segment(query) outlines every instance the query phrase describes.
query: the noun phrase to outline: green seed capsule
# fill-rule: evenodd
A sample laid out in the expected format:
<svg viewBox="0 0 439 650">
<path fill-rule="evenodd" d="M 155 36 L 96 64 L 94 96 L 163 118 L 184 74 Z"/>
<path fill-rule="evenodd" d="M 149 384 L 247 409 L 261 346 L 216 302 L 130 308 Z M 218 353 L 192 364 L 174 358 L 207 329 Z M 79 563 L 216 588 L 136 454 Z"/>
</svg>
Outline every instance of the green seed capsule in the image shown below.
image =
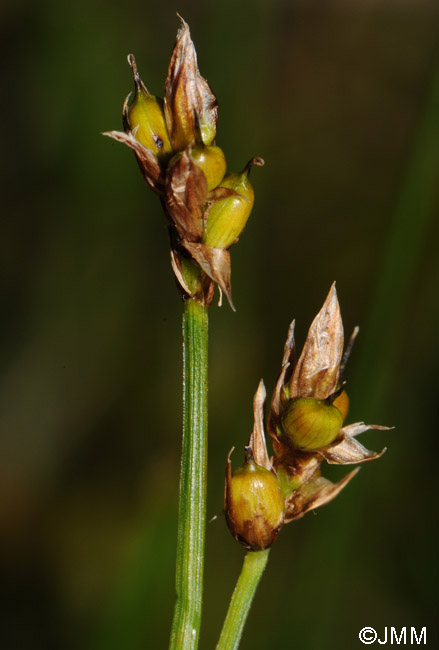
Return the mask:
<svg viewBox="0 0 439 650">
<path fill-rule="evenodd" d="M 206 177 L 208 187 L 208 191 L 215 189 L 221 182 L 224 176 L 226 169 L 226 160 L 223 152 L 218 146 L 207 146 L 200 144 L 190 148 L 190 156 L 192 160 L 203 172 Z M 170 168 L 181 156 L 183 152 L 178 152 L 172 159 L 169 164 Z"/>
<path fill-rule="evenodd" d="M 249 162 L 242 172 L 227 175 L 220 184 L 218 189 L 223 188 L 231 190 L 237 193 L 215 202 L 209 210 L 202 241 L 206 245 L 218 248 L 229 248 L 242 233 L 252 209 L 254 201 L 254 189 L 248 177 L 252 164 L 263 165 L 263 160 L 256 158 Z"/>
<path fill-rule="evenodd" d="M 346 390 L 343 390 L 339 396 L 332 402 L 333 406 L 334 406 L 341 412 L 343 421 L 346 419 L 349 409 L 349 398 Z"/>
<path fill-rule="evenodd" d="M 226 517 L 229 528 L 235 539 L 251 550 L 261 550 L 270 546 L 275 540 L 282 526 L 284 517 L 284 499 L 276 477 L 273 473 L 262 467 L 257 465 L 252 458 L 248 458 L 243 466 L 236 470 L 228 483 L 226 491 Z"/>
<path fill-rule="evenodd" d="M 126 107 L 126 116 L 130 130 L 133 132 L 137 140 L 156 155 L 161 163 L 166 163 L 173 151 L 165 123 L 162 100 L 150 94 L 141 80 L 137 70 L 136 62 L 133 55 L 129 55 L 128 60 L 133 71 L 135 86 L 135 94 L 132 103 Z"/>
<path fill-rule="evenodd" d="M 308 398 L 300 398 L 290 402 L 287 406 L 282 417 L 282 427 L 294 447 L 305 450 L 316 450 L 325 447 L 334 441 L 338 434 L 342 426 L 343 418 L 339 409 L 325 401 Z"/>
<path fill-rule="evenodd" d="M 223 152 L 218 146 L 213 146 L 195 145 L 191 151 L 191 156 L 196 165 L 201 168 L 205 175 L 208 183 L 208 191 L 210 191 L 217 187 L 221 182 L 223 180 L 226 169 L 226 160 Z"/>
<path fill-rule="evenodd" d="M 211 112 L 205 112 L 207 113 L 200 118 L 199 126 L 201 137 L 204 144 L 209 145 L 215 140 L 216 134 L 216 121 L 212 117 Z"/>
</svg>

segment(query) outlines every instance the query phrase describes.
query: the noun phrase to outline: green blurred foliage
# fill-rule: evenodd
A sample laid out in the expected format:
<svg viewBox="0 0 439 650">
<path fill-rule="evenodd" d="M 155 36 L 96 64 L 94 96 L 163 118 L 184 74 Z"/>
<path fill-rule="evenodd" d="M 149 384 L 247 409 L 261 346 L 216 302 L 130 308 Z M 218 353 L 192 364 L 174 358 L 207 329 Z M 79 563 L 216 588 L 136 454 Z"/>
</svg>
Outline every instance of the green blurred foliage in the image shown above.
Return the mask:
<svg viewBox="0 0 439 650">
<path fill-rule="evenodd" d="M 424 113 L 438 61 L 437 10 L 432 0 L 290 2 L 262 0 L 201 4 L 188 0 L 167 3 L 79 1 L 75 3 L 8 1 L 2 3 L 3 156 L 4 208 L 0 226 L 0 351 L 1 509 L 2 555 L 7 593 L 0 643 L 3 650 L 136 650 L 166 647 L 174 599 L 173 581 L 181 419 L 181 306 L 170 270 L 166 229 L 157 200 L 144 185 L 131 152 L 99 135 L 101 131 L 121 127 L 121 105 L 132 84 L 126 56 L 132 50 L 150 92 L 161 94 L 180 12 L 190 24 L 202 74 L 208 78 L 221 104 L 217 139 L 233 172 L 255 154 L 266 159 L 266 168 L 252 171 L 257 202 L 245 233 L 232 251 L 235 315 L 227 306 L 211 308 L 209 482 L 208 511 L 212 516 L 222 508 L 224 460 L 231 446 L 242 447 L 252 427 L 251 400 L 262 375 L 271 394 L 288 325 L 295 316 L 300 344 L 332 281 L 336 279 L 347 333 L 359 322 L 362 329 L 347 376 L 354 419 L 396 425 L 395 432 L 366 434 L 365 443 L 373 449 L 390 448 L 382 459 L 365 467 L 335 503 L 285 528 L 275 545 L 244 634 L 242 650 L 362 648 L 357 635 L 363 626 L 429 626 L 429 644 L 434 635 L 436 529 L 434 460 L 437 447 L 434 406 L 437 353 L 433 313 L 438 281 L 436 262 L 437 164 L 433 113 Z M 214 646 L 244 554 L 220 519 L 208 525 L 205 605 L 201 649 Z"/>
</svg>

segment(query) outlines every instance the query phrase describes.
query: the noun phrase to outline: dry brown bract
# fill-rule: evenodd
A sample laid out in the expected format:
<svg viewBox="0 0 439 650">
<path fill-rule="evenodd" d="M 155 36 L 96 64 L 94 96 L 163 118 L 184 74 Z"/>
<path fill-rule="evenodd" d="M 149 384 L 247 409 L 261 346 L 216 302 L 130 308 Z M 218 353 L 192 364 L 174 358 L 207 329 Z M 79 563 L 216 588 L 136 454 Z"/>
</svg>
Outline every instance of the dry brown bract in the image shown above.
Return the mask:
<svg viewBox="0 0 439 650">
<path fill-rule="evenodd" d="M 180 17 L 182 24 L 177 36 L 177 41 L 172 54 L 165 86 L 164 110 L 166 122 L 172 145 L 175 151 L 183 150 L 187 145 L 200 140 L 206 144 L 211 144 L 215 138 L 218 109 L 217 99 L 205 78 L 201 76 L 198 68 L 196 52 L 191 38 L 188 24 Z"/>
</svg>

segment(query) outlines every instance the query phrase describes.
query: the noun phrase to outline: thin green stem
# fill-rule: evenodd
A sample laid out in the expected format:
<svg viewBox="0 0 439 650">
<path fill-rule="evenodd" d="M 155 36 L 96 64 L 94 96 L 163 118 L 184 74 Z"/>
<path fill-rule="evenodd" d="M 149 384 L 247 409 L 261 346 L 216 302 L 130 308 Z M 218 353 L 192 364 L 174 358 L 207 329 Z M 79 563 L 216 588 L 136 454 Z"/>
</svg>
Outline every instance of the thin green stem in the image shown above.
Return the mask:
<svg viewBox="0 0 439 650">
<path fill-rule="evenodd" d="M 183 376 L 183 434 L 176 567 L 176 601 L 169 650 L 196 650 L 198 643 L 201 620 L 205 531 L 207 465 L 207 376 L 208 354 L 208 308 L 191 299 L 185 303 L 183 322 L 183 357 L 184 361 Z"/>
<path fill-rule="evenodd" d="M 254 552 L 252 551 L 247 552 L 244 561 L 243 566 L 232 596 L 227 614 L 216 650 L 236 650 L 239 645 L 243 630 L 255 593 L 268 559 L 269 549 Z"/>
</svg>

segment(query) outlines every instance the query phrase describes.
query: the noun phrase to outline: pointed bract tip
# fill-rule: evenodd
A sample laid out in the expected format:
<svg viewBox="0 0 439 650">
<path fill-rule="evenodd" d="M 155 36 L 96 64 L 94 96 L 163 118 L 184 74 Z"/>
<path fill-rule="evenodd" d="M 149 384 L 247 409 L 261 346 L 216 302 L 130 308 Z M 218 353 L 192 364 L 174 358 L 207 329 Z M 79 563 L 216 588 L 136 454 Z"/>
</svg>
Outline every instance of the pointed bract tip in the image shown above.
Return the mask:
<svg viewBox="0 0 439 650">
<path fill-rule="evenodd" d="M 176 16 L 178 17 L 182 24 L 182 26 L 184 26 L 188 28 L 189 29 L 188 23 L 187 23 L 181 15 L 177 12 L 176 11 Z"/>
<path fill-rule="evenodd" d="M 177 41 L 178 42 L 182 37 L 187 36 L 191 42 L 190 29 L 188 24 L 181 15 L 177 12 L 176 14 L 179 19 L 181 23 L 181 24 L 177 32 L 176 42 Z"/>
<path fill-rule="evenodd" d="M 336 281 L 334 281 L 331 285 L 330 289 L 326 298 L 325 302 L 331 302 L 335 300 L 338 302 L 338 298 L 336 286 Z"/>
<path fill-rule="evenodd" d="M 340 308 L 338 298 L 335 280 L 331 286 L 329 291 L 319 312 L 314 320 L 313 325 L 319 318 L 328 319 L 335 318 L 341 320 L 340 312 Z"/>
<path fill-rule="evenodd" d="M 262 398 L 265 399 L 266 395 L 266 390 L 263 378 L 261 378 L 259 383 L 258 386 L 256 393 L 264 397 Z"/>
<path fill-rule="evenodd" d="M 291 361 L 291 354 L 294 350 L 295 344 L 295 319 L 290 324 L 287 335 L 287 338 L 284 345 L 284 352 L 282 366 Z"/>
</svg>

